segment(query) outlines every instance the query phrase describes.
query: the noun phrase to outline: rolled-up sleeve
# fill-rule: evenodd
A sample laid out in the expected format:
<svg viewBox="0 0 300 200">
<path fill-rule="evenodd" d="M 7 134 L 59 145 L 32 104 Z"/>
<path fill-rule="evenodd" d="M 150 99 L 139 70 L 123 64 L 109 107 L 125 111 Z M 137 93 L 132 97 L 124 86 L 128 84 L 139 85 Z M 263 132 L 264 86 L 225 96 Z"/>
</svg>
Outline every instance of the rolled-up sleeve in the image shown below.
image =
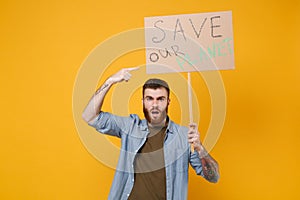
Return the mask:
<svg viewBox="0 0 300 200">
<path fill-rule="evenodd" d="M 117 116 L 107 112 L 100 112 L 100 113 L 92 124 L 88 124 L 93 127 L 100 133 L 107 134 L 113 136 L 120 137 L 124 133 L 128 133 L 128 130 L 130 126 L 131 123 L 132 125 L 132 119 L 131 121 L 130 117 L 125 117 Z"/>
<path fill-rule="evenodd" d="M 190 154 L 190 163 L 193 168 L 195 171 L 197 175 L 204 176 L 202 168 L 202 165 L 201 160 L 197 151 L 194 151 L 194 152 Z"/>
</svg>

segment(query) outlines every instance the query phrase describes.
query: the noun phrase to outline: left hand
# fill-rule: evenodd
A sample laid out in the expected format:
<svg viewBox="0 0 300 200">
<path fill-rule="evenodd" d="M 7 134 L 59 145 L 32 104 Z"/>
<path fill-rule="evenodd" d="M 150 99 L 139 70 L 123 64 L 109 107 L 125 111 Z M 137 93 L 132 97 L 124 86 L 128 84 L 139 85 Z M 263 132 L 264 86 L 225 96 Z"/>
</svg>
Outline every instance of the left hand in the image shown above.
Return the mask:
<svg viewBox="0 0 300 200">
<path fill-rule="evenodd" d="M 202 148 L 201 142 L 200 141 L 200 137 L 197 124 L 195 123 L 191 123 L 189 124 L 188 137 L 188 142 L 192 145 L 194 146 L 194 150 L 198 151 L 199 152 Z"/>
</svg>

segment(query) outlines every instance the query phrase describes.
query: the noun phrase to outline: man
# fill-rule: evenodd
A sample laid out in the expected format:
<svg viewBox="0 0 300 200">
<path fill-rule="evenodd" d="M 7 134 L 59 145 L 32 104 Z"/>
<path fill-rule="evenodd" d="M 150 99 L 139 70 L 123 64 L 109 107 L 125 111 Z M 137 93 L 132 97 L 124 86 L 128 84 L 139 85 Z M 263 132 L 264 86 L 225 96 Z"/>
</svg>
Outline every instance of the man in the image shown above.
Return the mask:
<svg viewBox="0 0 300 200">
<path fill-rule="evenodd" d="M 197 174 L 202 176 L 207 180 L 214 183 L 218 181 L 219 175 L 218 164 L 207 152 L 201 144 L 197 125 L 194 123 L 189 124 L 189 127 L 180 126 L 170 120 L 167 114 L 170 101 L 169 96 L 170 90 L 168 85 L 165 81 L 158 79 L 150 79 L 146 81 L 143 87 L 143 110 L 146 119 L 142 120 L 136 115 L 131 115 L 128 117 L 121 117 L 102 111 L 102 106 L 105 96 L 113 84 L 129 80 L 131 76 L 130 72 L 139 68 L 125 68 L 108 78 L 92 97 L 85 109 L 82 116 L 86 122 L 100 132 L 121 138 L 121 150 L 119 160 L 114 179 L 108 199 L 117 200 L 121 199 L 140 200 L 154 200 L 158 199 L 177 200 L 183 200 L 187 198 L 188 168 L 189 162 Z M 192 151 L 191 145 L 193 145 L 195 151 Z"/>
</svg>

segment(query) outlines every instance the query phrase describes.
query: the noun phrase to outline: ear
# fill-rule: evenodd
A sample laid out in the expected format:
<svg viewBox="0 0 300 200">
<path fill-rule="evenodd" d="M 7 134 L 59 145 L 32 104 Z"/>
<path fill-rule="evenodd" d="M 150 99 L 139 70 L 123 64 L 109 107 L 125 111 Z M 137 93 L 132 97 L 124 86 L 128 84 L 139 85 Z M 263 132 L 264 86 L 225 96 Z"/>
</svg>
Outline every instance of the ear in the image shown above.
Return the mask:
<svg viewBox="0 0 300 200">
<path fill-rule="evenodd" d="M 167 105 L 169 105 L 171 100 L 169 97 Z"/>
</svg>

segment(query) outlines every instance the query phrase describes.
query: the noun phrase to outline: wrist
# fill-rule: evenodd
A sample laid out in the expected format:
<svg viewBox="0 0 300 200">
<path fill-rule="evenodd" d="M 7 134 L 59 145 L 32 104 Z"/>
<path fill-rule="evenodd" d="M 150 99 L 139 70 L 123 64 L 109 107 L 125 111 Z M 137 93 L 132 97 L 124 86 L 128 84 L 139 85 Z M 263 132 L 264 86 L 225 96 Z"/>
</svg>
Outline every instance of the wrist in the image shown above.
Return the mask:
<svg viewBox="0 0 300 200">
<path fill-rule="evenodd" d="M 104 85 L 106 85 L 110 86 L 114 84 L 115 83 L 113 79 L 110 77 L 105 81 Z"/>
<path fill-rule="evenodd" d="M 201 145 L 198 151 L 197 151 L 199 155 L 200 158 L 203 158 L 207 156 L 208 154 L 204 147 Z"/>
</svg>

